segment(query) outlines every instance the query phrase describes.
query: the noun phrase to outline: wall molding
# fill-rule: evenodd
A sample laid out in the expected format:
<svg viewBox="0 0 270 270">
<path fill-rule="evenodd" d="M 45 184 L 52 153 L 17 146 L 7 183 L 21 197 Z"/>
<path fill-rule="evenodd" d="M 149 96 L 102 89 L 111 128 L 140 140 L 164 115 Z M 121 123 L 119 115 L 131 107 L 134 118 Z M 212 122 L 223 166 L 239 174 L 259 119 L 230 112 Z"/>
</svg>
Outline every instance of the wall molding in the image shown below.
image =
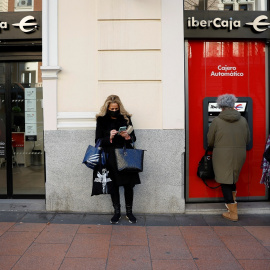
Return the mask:
<svg viewBox="0 0 270 270">
<path fill-rule="evenodd" d="M 40 68 L 42 72 L 42 77 L 43 81 L 45 79 L 49 80 L 47 79 L 58 79 L 58 74 L 61 70 L 61 67 L 57 66 L 41 66 Z"/>
<path fill-rule="evenodd" d="M 43 25 L 42 34 L 42 65 L 41 69 L 43 82 L 43 97 L 44 111 L 43 115 L 44 119 L 44 130 L 57 130 L 57 124 L 58 86 L 57 82 L 58 80 L 58 74 L 61 69 L 58 65 L 58 0 L 42 0 L 42 21 Z"/>
<path fill-rule="evenodd" d="M 92 129 L 96 127 L 96 116 L 97 112 L 59 112 L 57 115 L 57 129 Z"/>
</svg>

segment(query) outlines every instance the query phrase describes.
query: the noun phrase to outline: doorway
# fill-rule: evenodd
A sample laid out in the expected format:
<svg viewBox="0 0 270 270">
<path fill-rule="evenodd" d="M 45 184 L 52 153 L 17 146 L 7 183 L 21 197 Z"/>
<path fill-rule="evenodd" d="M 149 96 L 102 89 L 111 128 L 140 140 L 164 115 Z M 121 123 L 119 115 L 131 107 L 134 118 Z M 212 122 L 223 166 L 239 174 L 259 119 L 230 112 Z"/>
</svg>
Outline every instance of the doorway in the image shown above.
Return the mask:
<svg viewBox="0 0 270 270">
<path fill-rule="evenodd" d="M 43 97 L 41 73 L 40 70 L 41 62 L 0 62 L 0 198 L 45 198 L 45 176 L 44 147 L 43 143 L 44 139 L 43 128 Z"/>
</svg>

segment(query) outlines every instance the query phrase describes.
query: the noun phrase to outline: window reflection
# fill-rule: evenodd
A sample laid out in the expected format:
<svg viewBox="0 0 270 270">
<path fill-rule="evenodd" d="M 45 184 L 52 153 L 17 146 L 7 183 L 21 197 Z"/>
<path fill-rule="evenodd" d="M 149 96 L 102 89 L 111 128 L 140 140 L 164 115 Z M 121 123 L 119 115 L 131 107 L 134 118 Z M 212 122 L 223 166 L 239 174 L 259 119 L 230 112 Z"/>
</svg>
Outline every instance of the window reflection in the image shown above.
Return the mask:
<svg viewBox="0 0 270 270">
<path fill-rule="evenodd" d="M 184 3 L 184 9 L 187 10 L 208 10 L 239 11 L 262 11 L 267 10 L 267 0 L 185 0 Z"/>
</svg>

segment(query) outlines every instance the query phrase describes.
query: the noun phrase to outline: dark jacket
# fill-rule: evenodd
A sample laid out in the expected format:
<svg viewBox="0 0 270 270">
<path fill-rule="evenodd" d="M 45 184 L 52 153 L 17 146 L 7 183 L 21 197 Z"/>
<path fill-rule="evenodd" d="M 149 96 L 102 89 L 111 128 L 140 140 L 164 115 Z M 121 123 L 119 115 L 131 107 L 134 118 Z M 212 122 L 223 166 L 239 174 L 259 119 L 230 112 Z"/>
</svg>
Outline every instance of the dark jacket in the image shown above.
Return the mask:
<svg viewBox="0 0 270 270">
<path fill-rule="evenodd" d="M 215 174 L 215 179 L 218 183 L 225 184 L 232 184 L 237 182 L 242 167 L 245 161 L 246 157 L 246 146 L 250 140 L 250 134 L 248 124 L 245 118 L 241 116 L 239 112 L 233 109 L 226 109 L 220 113 L 218 117 L 213 120 L 209 128 L 208 136 L 208 145 L 213 148 L 213 166 Z"/>
<path fill-rule="evenodd" d="M 120 127 L 132 125 L 131 119 L 129 119 L 129 124 L 125 118 L 121 115 L 116 119 L 111 119 L 111 117 L 107 115 L 104 116 L 97 118 L 96 133 L 96 141 L 101 138 L 101 146 L 108 155 L 107 164 L 106 166 L 109 171 L 109 176 L 112 180 L 114 184 L 118 186 L 127 185 L 133 185 L 140 184 L 140 179 L 138 173 L 130 172 L 119 172 L 117 169 L 116 159 L 114 150 L 117 148 L 123 148 L 126 143 L 126 148 L 132 148 L 132 140 L 125 140 L 121 135 L 115 135 L 114 139 L 110 143 L 110 131 L 114 129 L 118 131 Z M 130 135 L 134 143 L 136 141 L 136 137 L 134 131 Z"/>
</svg>

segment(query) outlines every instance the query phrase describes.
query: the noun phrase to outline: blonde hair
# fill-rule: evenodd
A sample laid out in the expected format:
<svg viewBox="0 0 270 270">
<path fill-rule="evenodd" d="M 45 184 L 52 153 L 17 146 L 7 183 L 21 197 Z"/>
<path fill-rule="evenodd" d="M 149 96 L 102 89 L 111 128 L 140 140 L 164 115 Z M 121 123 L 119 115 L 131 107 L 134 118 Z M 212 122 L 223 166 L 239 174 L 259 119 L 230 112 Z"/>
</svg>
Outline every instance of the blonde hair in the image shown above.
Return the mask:
<svg viewBox="0 0 270 270">
<path fill-rule="evenodd" d="M 118 104 L 120 110 L 120 114 L 123 115 L 124 119 L 126 119 L 129 124 L 129 118 L 127 118 L 133 116 L 127 112 L 124 107 L 120 99 L 117 95 L 111 95 L 109 96 L 108 96 L 100 110 L 100 112 L 96 115 L 96 119 L 97 118 L 101 116 L 105 116 L 107 112 L 108 108 L 111 103 L 115 103 Z"/>
</svg>

